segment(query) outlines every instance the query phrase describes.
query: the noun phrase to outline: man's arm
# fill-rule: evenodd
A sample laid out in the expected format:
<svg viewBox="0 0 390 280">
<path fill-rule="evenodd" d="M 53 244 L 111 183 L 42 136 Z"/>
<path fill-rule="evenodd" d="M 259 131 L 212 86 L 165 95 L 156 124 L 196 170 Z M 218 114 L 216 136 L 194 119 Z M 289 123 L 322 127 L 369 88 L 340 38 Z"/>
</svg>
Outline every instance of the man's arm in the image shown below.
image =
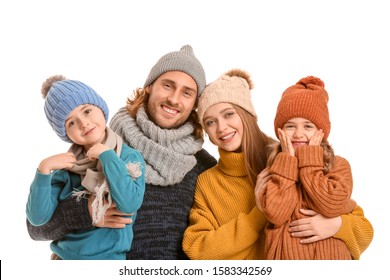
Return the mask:
<svg viewBox="0 0 390 280">
<path fill-rule="evenodd" d="M 78 230 L 89 230 L 94 228 L 91 218 L 89 214 L 88 205 L 88 199 L 79 199 L 75 197 L 71 197 L 66 200 L 61 202 L 60 202 L 57 208 L 49 222 L 41 226 L 35 226 L 31 225 L 27 219 L 26 220 L 28 233 L 33 240 L 58 240 L 63 238 L 67 234 L 73 231 Z"/>
</svg>

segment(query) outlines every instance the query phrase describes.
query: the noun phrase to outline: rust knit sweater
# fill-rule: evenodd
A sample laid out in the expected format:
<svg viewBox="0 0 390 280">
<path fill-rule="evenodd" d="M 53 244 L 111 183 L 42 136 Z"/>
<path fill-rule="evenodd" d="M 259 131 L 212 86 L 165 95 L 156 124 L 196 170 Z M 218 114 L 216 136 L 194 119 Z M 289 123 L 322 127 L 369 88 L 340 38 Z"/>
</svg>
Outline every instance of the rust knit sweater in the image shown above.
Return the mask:
<svg viewBox="0 0 390 280">
<path fill-rule="evenodd" d="M 244 158 L 242 153 L 230 153 L 219 149 L 220 156 L 217 165 L 203 172 L 198 178 L 195 192 L 194 203 L 190 212 L 190 224 L 184 233 L 183 244 L 183 249 L 190 259 L 199 259 L 208 260 L 215 259 L 222 260 L 235 259 L 244 260 L 265 259 L 264 241 L 265 241 L 264 229 L 268 222 L 262 212 L 256 207 L 254 189 L 250 185 L 244 167 Z M 342 240 L 347 246 L 354 258 L 358 259 L 360 255 L 369 245 L 373 236 L 373 232 L 371 224 L 364 216 L 363 210 L 358 205 L 351 214 L 342 215 L 342 225 L 335 237 Z"/>
<path fill-rule="evenodd" d="M 290 222 L 306 217 L 298 211 L 302 208 L 314 210 L 326 217 L 333 217 L 352 212 L 356 206 L 355 202 L 350 199 L 352 191 L 352 173 L 348 161 L 336 155 L 334 167 L 328 173 L 324 175 L 323 148 L 319 146 L 308 146 L 299 147 L 296 152 L 296 156 L 291 156 L 287 153 L 279 153 L 270 169 L 272 177 L 260 199 L 265 214 L 270 223 L 266 229 L 266 259 L 334 259 L 351 259 L 352 257 L 345 243 L 341 239 L 330 238 L 309 244 L 299 244 L 299 238 L 293 238 L 288 231 Z"/>
</svg>

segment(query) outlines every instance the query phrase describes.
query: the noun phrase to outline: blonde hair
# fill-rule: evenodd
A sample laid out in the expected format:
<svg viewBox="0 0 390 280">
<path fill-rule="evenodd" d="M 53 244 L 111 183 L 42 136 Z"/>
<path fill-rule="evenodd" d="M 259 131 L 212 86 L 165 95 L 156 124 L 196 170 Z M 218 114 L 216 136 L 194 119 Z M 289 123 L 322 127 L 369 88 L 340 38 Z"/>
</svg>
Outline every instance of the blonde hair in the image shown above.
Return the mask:
<svg viewBox="0 0 390 280">
<path fill-rule="evenodd" d="M 127 98 L 126 106 L 129 113 L 131 117 L 135 119 L 138 109 L 143 106 L 144 107 L 146 112 L 148 113 L 147 107 L 148 108 L 147 104 L 149 100 L 149 95 L 146 90 L 146 87 L 143 88 L 138 88 L 135 90 L 133 92 L 132 98 Z M 195 109 L 193 109 L 190 114 L 190 115 L 187 120 L 193 124 L 195 128 L 193 134 L 196 139 L 203 139 L 204 135 L 204 133 L 201 125 L 199 121 L 198 115 Z M 197 106 L 198 98 L 196 101 L 195 107 Z"/>
<path fill-rule="evenodd" d="M 257 177 L 260 172 L 267 166 L 267 161 L 269 153 L 269 148 L 271 144 L 277 141 L 268 136 L 260 130 L 259 126 L 258 126 L 256 117 L 251 114 L 239 106 L 234 104 L 231 105 L 235 108 L 243 123 L 243 137 L 241 147 L 242 151 L 244 155 L 245 165 L 250 183 L 253 186 L 255 186 Z"/>
</svg>

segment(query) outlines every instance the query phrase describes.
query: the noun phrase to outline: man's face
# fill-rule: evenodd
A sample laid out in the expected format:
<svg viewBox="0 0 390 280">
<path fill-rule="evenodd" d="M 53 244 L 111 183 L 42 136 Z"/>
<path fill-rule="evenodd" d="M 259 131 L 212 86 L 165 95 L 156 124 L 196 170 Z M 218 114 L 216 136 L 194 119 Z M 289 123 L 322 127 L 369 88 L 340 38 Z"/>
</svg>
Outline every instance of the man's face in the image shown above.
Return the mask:
<svg viewBox="0 0 390 280">
<path fill-rule="evenodd" d="M 151 85 L 146 88 L 147 93 L 149 94 L 148 107 L 149 116 L 152 121 L 160 127 L 168 129 L 172 128 L 176 128 L 185 123 L 193 109 L 194 109 L 197 96 L 197 85 L 193 78 L 184 72 L 176 71 L 171 71 L 163 74 Z"/>
</svg>

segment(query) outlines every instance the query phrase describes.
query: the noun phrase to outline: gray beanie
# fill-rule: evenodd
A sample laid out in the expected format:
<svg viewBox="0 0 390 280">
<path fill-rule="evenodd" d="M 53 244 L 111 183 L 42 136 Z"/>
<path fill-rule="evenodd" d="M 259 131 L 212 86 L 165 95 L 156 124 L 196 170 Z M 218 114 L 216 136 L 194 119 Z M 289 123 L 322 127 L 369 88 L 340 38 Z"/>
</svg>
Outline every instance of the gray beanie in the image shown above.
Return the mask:
<svg viewBox="0 0 390 280">
<path fill-rule="evenodd" d="M 144 85 L 144 87 L 151 85 L 158 77 L 167 72 L 172 71 L 179 71 L 183 72 L 187 74 L 193 78 L 197 85 L 197 92 L 199 97 L 203 90 L 206 84 L 205 72 L 199 60 L 195 56 L 192 47 L 189 45 L 185 45 L 178 51 L 171 52 L 161 57 L 153 67 L 150 72 Z"/>
<path fill-rule="evenodd" d="M 42 86 L 42 94 L 45 100 L 44 110 L 49 123 L 58 136 L 63 140 L 67 142 L 73 143 L 66 134 L 65 123 L 68 116 L 71 111 L 80 105 L 87 104 L 91 104 L 97 106 L 103 111 L 106 121 L 108 120 L 109 110 L 105 101 L 89 86 L 79 81 L 73 80 L 68 80 L 64 77 L 60 75 L 56 75 L 47 79 Z"/>
</svg>

